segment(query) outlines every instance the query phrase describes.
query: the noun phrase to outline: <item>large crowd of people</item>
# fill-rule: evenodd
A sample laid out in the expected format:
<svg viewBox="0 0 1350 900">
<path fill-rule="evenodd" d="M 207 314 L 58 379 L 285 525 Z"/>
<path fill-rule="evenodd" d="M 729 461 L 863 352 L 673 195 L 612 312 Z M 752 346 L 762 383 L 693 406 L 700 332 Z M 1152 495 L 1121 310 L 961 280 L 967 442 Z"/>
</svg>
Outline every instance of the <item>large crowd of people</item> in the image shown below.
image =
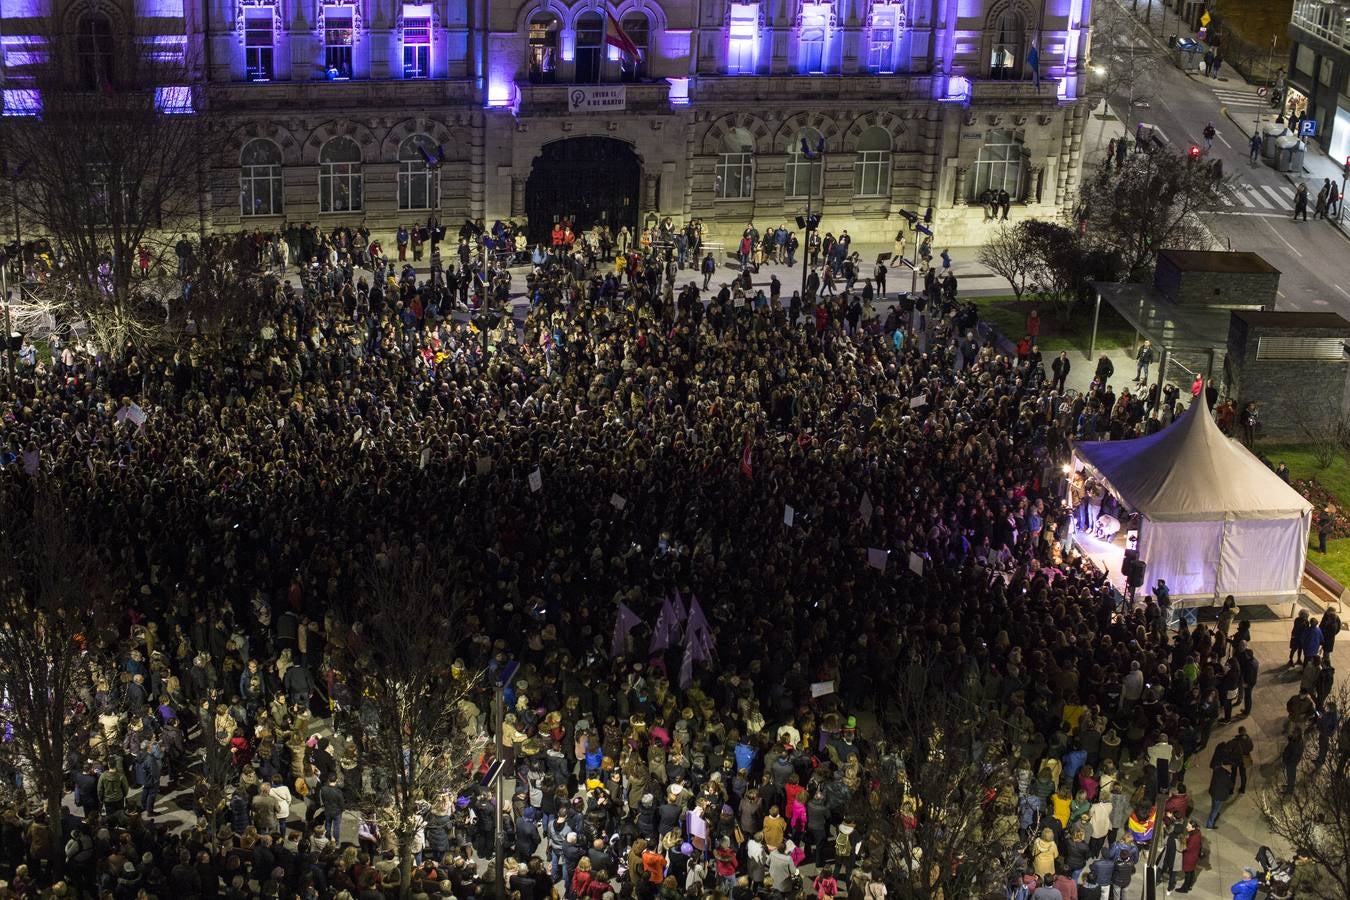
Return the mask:
<svg viewBox="0 0 1350 900">
<path fill-rule="evenodd" d="M 379 815 L 391 784 L 361 749 L 370 727 L 359 673 L 342 664 L 370 615 L 398 615 L 357 602 L 363 571 L 400 546 L 433 555 L 466 613 L 463 642 L 447 650 L 446 675 L 519 661 L 507 698 L 514 795 L 509 808 L 508 896 L 519 900 L 702 897 L 903 897 L 913 861 L 895 860 L 882 827 L 915 827 L 904 800 L 867 826 L 856 812 L 880 777 L 879 739 L 903 672 L 914 666 L 988 711 L 988 740 L 1017 761 L 984 812 L 1020 835 L 998 884 L 972 885 L 970 896 L 1103 899 L 1133 883 L 1141 846 L 1158 839 L 1184 890 L 1194 883 L 1202 842 L 1185 771 L 1247 677 L 1250 656 L 1241 622 L 1169 628 L 1165 596 L 1129 604 L 1066 546 L 1073 519 L 1058 473 L 1075 435 L 1142 429 L 1159 409 L 1105 401 L 1106 383 L 1081 397 L 1047 376 L 1039 352 L 1004 353 L 940 279 L 919 297 L 887 295 L 868 280 L 803 297 L 718 265 L 706 281 L 698 254 L 681 261 L 664 241 L 627 245 L 624 265 L 579 258 L 568 245 L 536 251 L 528 274 L 407 271 L 357 233 L 242 238 L 260 297 L 254 325 L 242 341 L 96 352 L 73 343 L 25 356 L 17 378 L 5 382 L 0 439 L 0 504 L 10 530 L 39 493 L 58 494 L 118 601 L 117 627 L 93 637 L 71 719 L 70 795 L 62 822 L 48 821 L 14 744 L 0 743 L 11 791 L 0 825 L 0 897 L 382 897 L 396 890 L 398 857 Z M 466 785 L 425 800 L 411 889 L 418 896 L 492 894 L 493 797 Z M 681 643 L 650 649 L 664 602 L 676 592 L 707 612 L 714 658 L 682 674 Z M 202 761 L 208 748 L 229 758 L 229 792 L 216 810 Z M 1152 762 L 1162 757 L 1184 775 L 1155 806 Z M 611 647 L 620 602 L 643 621 Z M 294 255 L 313 261 L 300 285 L 281 274 Z M 529 299 L 521 321 L 501 302 L 513 292 Z M 484 685 L 470 706 L 488 711 L 492 689 Z"/>
</svg>

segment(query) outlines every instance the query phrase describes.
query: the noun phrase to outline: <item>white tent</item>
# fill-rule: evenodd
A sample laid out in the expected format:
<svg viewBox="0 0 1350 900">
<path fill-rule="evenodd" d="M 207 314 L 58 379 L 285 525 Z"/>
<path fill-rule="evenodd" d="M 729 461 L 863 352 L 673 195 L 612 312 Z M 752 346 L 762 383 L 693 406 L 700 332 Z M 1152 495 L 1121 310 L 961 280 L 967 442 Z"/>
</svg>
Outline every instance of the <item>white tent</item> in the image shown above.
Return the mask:
<svg viewBox="0 0 1350 900">
<path fill-rule="evenodd" d="M 1242 445 L 1220 432 L 1203 400 L 1196 400 L 1176 422 L 1154 435 L 1132 440 L 1076 443 L 1075 458 L 1100 477 L 1125 506 L 1141 513 L 1138 552 L 1147 565 L 1147 584 L 1163 577 L 1173 598 L 1206 598 L 1231 594 L 1241 602 L 1263 602 L 1271 598 L 1290 599 L 1297 594 L 1306 557 L 1312 506 Z"/>
</svg>

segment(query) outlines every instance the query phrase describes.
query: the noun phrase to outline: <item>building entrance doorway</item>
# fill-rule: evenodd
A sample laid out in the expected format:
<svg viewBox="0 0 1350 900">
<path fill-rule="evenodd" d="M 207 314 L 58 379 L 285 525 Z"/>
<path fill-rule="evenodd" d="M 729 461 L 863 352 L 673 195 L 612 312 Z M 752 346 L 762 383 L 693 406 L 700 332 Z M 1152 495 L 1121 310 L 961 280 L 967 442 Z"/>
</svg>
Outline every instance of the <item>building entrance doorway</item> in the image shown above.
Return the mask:
<svg viewBox="0 0 1350 900">
<path fill-rule="evenodd" d="M 549 245 L 553 224 L 561 218 L 571 218 L 578 234 L 598 225 L 608 225 L 613 232 L 626 225 L 632 230 L 637 226 L 641 165 L 631 145 L 616 139 L 601 137 L 577 137 L 547 144 L 534 162 L 526 186 L 525 205 L 530 243 Z"/>
</svg>

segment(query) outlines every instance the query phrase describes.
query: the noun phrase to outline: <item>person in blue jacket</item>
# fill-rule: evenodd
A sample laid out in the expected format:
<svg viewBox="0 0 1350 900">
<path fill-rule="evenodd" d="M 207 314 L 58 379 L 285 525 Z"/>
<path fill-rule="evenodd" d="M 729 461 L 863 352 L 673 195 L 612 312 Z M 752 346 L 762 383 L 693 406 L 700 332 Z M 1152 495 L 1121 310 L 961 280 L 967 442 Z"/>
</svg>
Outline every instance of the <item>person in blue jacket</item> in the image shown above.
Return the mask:
<svg viewBox="0 0 1350 900">
<path fill-rule="evenodd" d="M 1254 871 L 1249 868 L 1243 868 L 1243 879 L 1232 885 L 1231 890 L 1234 900 L 1254 900 L 1259 886 L 1259 882 Z"/>
</svg>

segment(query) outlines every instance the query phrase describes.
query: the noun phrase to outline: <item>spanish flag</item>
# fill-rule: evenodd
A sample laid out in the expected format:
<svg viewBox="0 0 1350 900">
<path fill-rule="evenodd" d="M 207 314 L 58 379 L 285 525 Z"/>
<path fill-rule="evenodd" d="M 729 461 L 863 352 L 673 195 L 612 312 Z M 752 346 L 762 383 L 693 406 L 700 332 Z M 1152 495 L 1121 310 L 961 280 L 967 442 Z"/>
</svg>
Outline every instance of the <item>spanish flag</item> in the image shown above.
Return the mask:
<svg viewBox="0 0 1350 900">
<path fill-rule="evenodd" d="M 623 29 L 611 10 L 606 9 L 606 22 L 605 43 L 616 48 L 622 53 L 627 55 L 635 61 L 640 59 L 640 50 L 632 39 Z"/>
</svg>

